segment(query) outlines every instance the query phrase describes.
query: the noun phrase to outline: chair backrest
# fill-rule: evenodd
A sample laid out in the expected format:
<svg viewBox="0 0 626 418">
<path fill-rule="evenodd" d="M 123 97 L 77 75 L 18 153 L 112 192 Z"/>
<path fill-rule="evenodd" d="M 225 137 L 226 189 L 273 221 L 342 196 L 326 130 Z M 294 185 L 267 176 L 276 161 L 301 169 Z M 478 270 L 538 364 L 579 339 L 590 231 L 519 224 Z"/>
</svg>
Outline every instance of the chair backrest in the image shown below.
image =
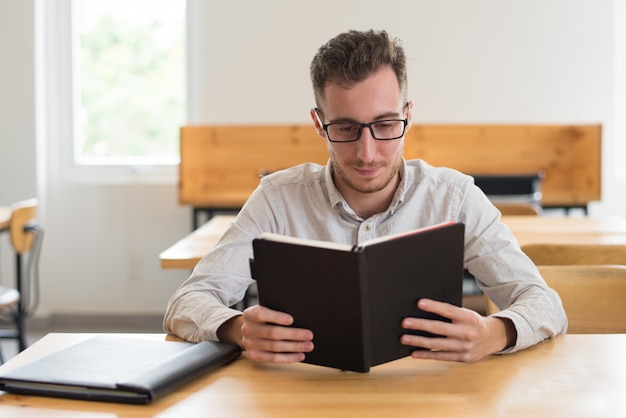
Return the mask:
<svg viewBox="0 0 626 418">
<path fill-rule="evenodd" d="M 475 184 L 494 202 L 499 201 L 529 202 L 539 204 L 542 198 L 541 187 L 542 180 L 545 175 L 543 171 L 526 174 L 473 175 Z"/>
<path fill-rule="evenodd" d="M 569 320 L 568 333 L 626 333 L 626 304 L 623 300 L 626 296 L 626 266 L 591 265 L 585 266 L 580 265 L 576 266 L 539 266 L 539 270 L 549 286 L 559 293 Z"/>
<path fill-rule="evenodd" d="M 536 265 L 584 265 L 611 264 L 626 265 L 626 245 L 618 244 L 529 244 L 522 246 L 522 249 Z"/>
<path fill-rule="evenodd" d="M 537 266 L 549 286 L 557 292 L 561 299 L 569 321 L 568 333 L 579 334 L 602 333 L 626 333 L 626 305 L 623 300 L 626 295 L 626 266 L 614 265 L 561 265 L 557 266 Z M 487 297 L 487 315 L 499 311 Z"/>
<path fill-rule="evenodd" d="M 34 237 L 34 233 L 30 231 L 25 231 L 25 226 L 35 221 L 37 216 L 37 211 L 38 199 L 30 199 L 15 203 L 11 208 L 11 217 L 9 223 L 10 239 L 15 251 L 20 254 L 28 252 L 32 248 Z"/>
</svg>

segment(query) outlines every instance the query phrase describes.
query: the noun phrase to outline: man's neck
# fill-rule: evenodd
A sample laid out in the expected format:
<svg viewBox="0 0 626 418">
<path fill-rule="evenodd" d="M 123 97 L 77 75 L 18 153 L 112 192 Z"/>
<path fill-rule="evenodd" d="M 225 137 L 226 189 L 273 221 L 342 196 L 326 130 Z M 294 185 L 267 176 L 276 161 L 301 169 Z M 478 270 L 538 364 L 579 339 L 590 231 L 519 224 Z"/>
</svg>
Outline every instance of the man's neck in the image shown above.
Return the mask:
<svg viewBox="0 0 626 418">
<path fill-rule="evenodd" d="M 367 219 L 376 214 L 384 212 L 389 207 L 399 185 L 401 178 L 400 174 L 396 172 L 396 175 L 384 189 L 371 193 L 365 193 L 357 191 L 344 184 L 340 186 L 335 179 L 335 183 L 338 190 L 342 195 L 348 204 L 357 215 L 363 219 Z"/>
</svg>

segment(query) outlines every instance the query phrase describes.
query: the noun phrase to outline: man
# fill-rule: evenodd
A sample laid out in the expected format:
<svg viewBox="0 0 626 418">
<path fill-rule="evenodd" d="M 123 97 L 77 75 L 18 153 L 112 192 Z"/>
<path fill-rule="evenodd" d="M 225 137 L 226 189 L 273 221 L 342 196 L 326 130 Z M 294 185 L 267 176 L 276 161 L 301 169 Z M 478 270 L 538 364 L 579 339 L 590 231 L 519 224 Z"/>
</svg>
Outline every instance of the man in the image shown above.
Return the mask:
<svg viewBox="0 0 626 418">
<path fill-rule="evenodd" d="M 317 107 L 310 112 L 316 131 L 327 143 L 330 158 L 327 165 L 305 164 L 265 176 L 215 249 L 198 264 L 191 276 L 171 298 L 164 321 L 165 331 L 191 341 L 218 340 L 241 345 L 250 360 L 262 362 L 301 362 L 314 347 L 314 336 L 310 330 L 290 327 L 294 320 L 290 315 L 256 305 L 241 312 L 228 308 L 241 300 L 251 282 L 248 260 L 252 255 L 252 240 L 262 232 L 267 231 L 306 238 L 356 244 L 373 237 L 405 231 L 451 220 L 465 223 L 465 267 L 476 277 L 480 286 L 503 311 L 485 318 L 474 311 L 432 300 L 418 300 L 418 308 L 449 318 L 451 322 L 406 318 L 401 325 L 408 330 L 420 330 L 443 336 L 437 339 L 405 334 L 400 338 L 403 344 L 427 349 L 414 351 L 412 357 L 457 361 L 475 361 L 493 353 L 517 351 L 564 332 L 567 327 L 567 320 L 558 295 L 546 285 L 533 264 L 522 252 L 508 228 L 499 222 L 500 214 L 468 176 L 447 168 L 435 168 L 420 160 L 408 161 L 403 160 L 404 135 L 411 126 L 413 103 L 407 99 L 406 57 L 399 41 L 390 39 L 385 31 L 350 32 L 339 35 L 320 48 L 311 65 L 311 74 Z"/>
</svg>

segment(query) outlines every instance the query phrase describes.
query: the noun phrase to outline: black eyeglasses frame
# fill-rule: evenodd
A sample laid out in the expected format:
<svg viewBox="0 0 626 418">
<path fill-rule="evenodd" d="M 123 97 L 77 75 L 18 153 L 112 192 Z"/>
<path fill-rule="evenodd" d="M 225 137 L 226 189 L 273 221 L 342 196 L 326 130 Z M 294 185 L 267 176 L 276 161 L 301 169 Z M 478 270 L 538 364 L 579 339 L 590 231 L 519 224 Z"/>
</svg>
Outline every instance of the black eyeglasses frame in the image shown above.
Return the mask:
<svg viewBox="0 0 626 418">
<path fill-rule="evenodd" d="M 315 115 L 326 134 L 326 138 L 331 142 L 336 143 L 349 143 L 358 141 L 362 134 L 363 128 L 368 128 L 373 138 L 380 141 L 386 141 L 395 140 L 401 138 L 405 135 L 408 124 L 408 117 L 403 119 L 383 119 L 374 121 L 369 123 L 347 122 L 337 122 L 326 124 L 323 122 L 320 115 L 321 111 L 319 108 L 314 108 Z M 331 139 L 328 132 L 328 127 L 332 125 L 347 124 L 347 123 L 360 126 L 355 139 L 344 141 L 339 141 Z M 390 138 L 377 138 L 372 127 L 375 124 L 386 122 L 386 121 L 403 122 L 402 134 L 396 137 Z"/>
</svg>

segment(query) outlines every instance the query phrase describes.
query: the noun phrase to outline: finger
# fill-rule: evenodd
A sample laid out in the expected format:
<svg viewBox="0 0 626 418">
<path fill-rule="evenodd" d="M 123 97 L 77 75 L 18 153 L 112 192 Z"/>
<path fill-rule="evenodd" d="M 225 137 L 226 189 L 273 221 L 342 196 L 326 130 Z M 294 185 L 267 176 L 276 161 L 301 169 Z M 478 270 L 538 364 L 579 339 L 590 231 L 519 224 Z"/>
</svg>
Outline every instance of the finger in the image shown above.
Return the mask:
<svg viewBox="0 0 626 418">
<path fill-rule="evenodd" d="M 462 324 L 470 326 L 479 326 L 482 316 L 475 311 L 447 303 L 436 301 L 429 299 L 420 299 L 418 302 L 418 308 L 424 311 L 433 313 L 448 319 L 455 324 Z M 430 324 L 434 326 L 437 322 L 440 324 L 447 324 L 443 321 L 435 321 L 435 324 Z"/>
<path fill-rule="evenodd" d="M 435 336 L 449 337 L 457 335 L 459 326 L 445 321 L 416 318 L 404 318 L 402 322 L 402 327 L 408 330 L 431 333 Z"/>
<path fill-rule="evenodd" d="M 403 318 L 402 325 L 405 329 L 415 331 L 426 332 L 437 336 L 446 337 L 444 340 L 446 344 L 457 339 L 460 342 L 474 342 L 480 338 L 480 327 L 481 316 L 473 311 L 468 314 L 463 313 L 463 319 L 456 322 L 450 322 L 417 318 Z M 419 341 L 430 341 L 436 338 L 420 337 Z M 415 339 L 410 339 L 410 345 L 420 346 Z M 445 349 L 446 348 L 432 347 L 429 344 L 429 348 Z M 427 340 L 422 340 L 422 338 L 427 338 Z"/>
<path fill-rule="evenodd" d="M 462 309 L 457 306 L 447 303 L 433 300 L 431 299 L 423 298 L 418 300 L 417 307 L 422 310 L 428 312 L 434 313 L 446 318 L 453 320 L 455 320 L 460 314 L 459 310 Z"/>
<path fill-rule="evenodd" d="M 244 310 L 243 314 L 245 319 L 254 321 L 259 322 L 264 322 L 288 326 L 293 323 L 293 317 L 287 313 L 276 311 L 266 307 L 258 305 L 255 305 Z"/>
<path fill-rule="evenodd" d="M 470 362 L 474 361 L 478 359 L 470 353 L 466 352 L 438 351 L 422 350 L 416 350 L 411 353 L 411 358 L 422 359 L 436 360 L 447 361 Z"/>
<path fill-rule="evenodd" d="M 305 357 L 304 353 L 277 353 L 262 351 L 251 350 L 246 352 L 246 356 L 251 360 L 257 362 L 280 363 L 291 363 L 303 361 Z"/>
<path fill-rule="evenodd" d="M 253 320 L 250 316 L 244 315 L 244 320 L 241 328 L 241 332 L 243 336 L 262 338 L 276 340 L 309 341 L 313 339 L 313 334 L 310 330 L 280 325 L 276 325 L 275 323 L 260 321 L 256 320 L 256 316 Z"/>
<path fill-rule="evenodd" d="M 259 338 L 255 338 L 243 337 L 243 344 L 248 350 L 272 352 L 277 353 L 303 353 L 312 351 L 314 347 L 313 341 L 301 341 L 279 340 L 275 340 Z"/>
<path fill-rule="evenodd" d="M 452 338 L 448 338 L 428 337 L 409 334 L 403 334 L 400 339 L 401 343 L 405 345 L 422 348 L 427 350 L 444 351 L 469 351 L 472 347 L 472 343 L 470 342 Z"/>
</svg>

